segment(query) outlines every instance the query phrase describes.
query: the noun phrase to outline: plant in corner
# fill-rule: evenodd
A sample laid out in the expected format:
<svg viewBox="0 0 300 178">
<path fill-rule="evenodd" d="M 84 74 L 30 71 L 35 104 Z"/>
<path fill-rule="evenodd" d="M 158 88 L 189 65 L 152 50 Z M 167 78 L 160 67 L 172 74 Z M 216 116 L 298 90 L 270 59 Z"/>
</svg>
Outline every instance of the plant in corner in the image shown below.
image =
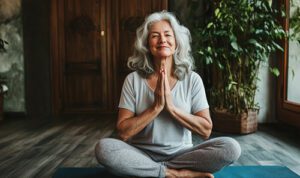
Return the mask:
<svg viewBox="0 0 300 178">
<path fill-rule="evenodd" d="M 5 78 L 0 75 L 0 121 L 3 120 L 3 115 L 2 117 L 3 111 L 3 96 L 7 91 L 8 89 L 5 83 Z M 5 45 L 9 44 L 8 43 L 8 42 L 0 38 L 0 53 L 6 52 Z"/>
<path fill-rule="evenodd" d="M 259 68 L 262 63 L 268 63 L 270 54 L 277 50 L 283 50 L 278 44 L 279 39 L 284 37 L 285 33 L 277 19 L 281 12 L 271 7 L 267 0 L 219 0 L 210 2 L 213 7 L 213 13 L 207 20 L 203 28 L 194 29 L 193 33 L 197 34 L 196 41 L 197 51 L 199 60 L 203 60 L 205 64 L 211 65 L 214 70 L 214 81 L 212 86 L 210 102 L 211 102 L 212 114 L 215 129 L 221 131 L 237 133 L 250 133 L 256 131 L 257 127 L 257 114 L 259 107 L 255 99 L 256 94 Z M 279 75 L 279 69 L 269 67 L 270 71 L 277 76 Z M 234 123 L 230 123 L 230 118 Z"/>
<path fill-rule="evenodd" d="M 4 94 L 8 89 L 6 85 L 5 84 L 5 78 L 0 75 L 0 95 Z M 2 53 L 6 52 L 5 45 L 9 44 L 8 43 L 8 42 L 0 38 L 0 53 Z"/>
</svg>

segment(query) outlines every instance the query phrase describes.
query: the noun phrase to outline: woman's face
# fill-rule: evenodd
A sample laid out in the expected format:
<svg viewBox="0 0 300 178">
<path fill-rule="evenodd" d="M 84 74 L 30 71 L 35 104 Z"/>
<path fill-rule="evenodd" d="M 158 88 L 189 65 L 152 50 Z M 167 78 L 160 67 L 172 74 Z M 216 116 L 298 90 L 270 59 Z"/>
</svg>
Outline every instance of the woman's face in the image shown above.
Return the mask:
<svg viewBox="0 0 300 178">
<path fill-rule="evenodd" d="M 165 58 L 173 55 L 175 51 L 176 45 L 176 43 L 174 33 L 168 21 L 162 20 L 164 21 L 159 21 L 152 24 L 149 32 L 148 41 L 150 51 L 154 58 Z"/>
</svg>

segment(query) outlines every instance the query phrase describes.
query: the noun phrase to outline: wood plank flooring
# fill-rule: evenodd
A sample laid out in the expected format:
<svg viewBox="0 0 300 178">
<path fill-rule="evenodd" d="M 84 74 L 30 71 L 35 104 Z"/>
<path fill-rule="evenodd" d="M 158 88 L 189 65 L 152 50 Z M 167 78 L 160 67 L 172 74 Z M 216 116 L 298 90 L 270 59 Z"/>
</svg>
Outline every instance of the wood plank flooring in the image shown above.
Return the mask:
<svg viewBox="0 0 300 178">
<path fill-rule="evenodd" d="M 300 131 L 295 128 L 290 127 L 285 125 L 271 124 L 273 125 L 268 125 L 260 125 L 259 129 L 256 133 L 252 134 L 244 135 L 233 135 L 217 133 L 213 133 L 213 136 L 230 136 L 236 139 L 240 143 L 242 150 L 242 154 L 238 161 L 232 165 L 277 165 L 286 166 L 292 170 L 300 176 Z"/>
<path fill-rule="evenodd" d="M 94 156 L 94 146 L 98 139 L 110 136 L 113 132 L 115 124 L 115 119 L 109 119 L 103 120 L 99 119 L 75 119 L 57 122 L 59 121 L 33 120 L 17 120 L 0 122 L 0 177 L 11 177 L 15 178 L 22 177 L 51 177 L 58 167 L 94 167 L 98 166 L 97 162 Z M 285 165 L 300 175 L 300 144 L 299 133 L 296 129 L 282 128 L 275 125 L 271 126 L 260 126 L 258 131 L 254 134 L 244 135 L 225 135 L 234 137 L 242 146 L 242 155 L 235 165 Z M 220 133 L 213 133 L 213 137 L 224 135 Z M 199 140 L 195 136 L 193 140 Z"/>
</svg>

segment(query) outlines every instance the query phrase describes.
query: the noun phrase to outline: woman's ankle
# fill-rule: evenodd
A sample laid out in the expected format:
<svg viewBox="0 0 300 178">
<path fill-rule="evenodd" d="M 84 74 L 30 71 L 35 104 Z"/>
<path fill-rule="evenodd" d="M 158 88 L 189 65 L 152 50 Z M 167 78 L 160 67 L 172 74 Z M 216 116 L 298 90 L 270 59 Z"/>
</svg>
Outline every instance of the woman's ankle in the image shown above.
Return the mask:
<svg viewBox="0 0 300 178">
<path fill-rule="evenodd" d="M 176 176 L 178 172 L 178 171 L 174 169 L 166 168 L 165 175 L 166 178 L 169 178 L 176 177 Z"/>
<path fill-rule="evenodd" d="M 202 178 L 214 178 L 213 174 L 205 172 L 200 172 L 184 169 L 178 170 L 174 169 L 166 168 L 166 172 L 165 174 L 166 176 L 164 177 L 169 178 L 173 178 L 177 177 L 182 178 L 190 177 L 195 178 L 193 177 Z"/>
</svg>

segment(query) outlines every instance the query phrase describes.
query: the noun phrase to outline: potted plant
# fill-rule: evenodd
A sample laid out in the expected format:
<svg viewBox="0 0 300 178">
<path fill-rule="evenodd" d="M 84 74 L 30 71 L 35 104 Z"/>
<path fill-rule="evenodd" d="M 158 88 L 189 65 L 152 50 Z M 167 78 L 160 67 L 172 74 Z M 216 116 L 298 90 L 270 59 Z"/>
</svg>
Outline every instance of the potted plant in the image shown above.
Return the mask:
<svg viewBox="0 0 300 178">
<path fill-rule="evenodd" d="M 257 116 L 259 107 L 254 98 L 256 94 L 259 68 L 262 63 L 268 63 L 270 54 L 276 50 L 284 50 L 277 44 L 278 40 L 284 37 L 285 33 L 277 19 L 280 11 L 275 9 L 265 0 L 220 0 L 210 2 L 211 9 L 213 9 L 211 14 L 204 23 L 206 24 L 201 28 L 193 28 L 194 39 L 197 50 L 198 59 L 204 61 L 205 64 L 213 66 L 213 79 L 210 96 L 210 101 L 214 130 L 235 133 L 250 133 L 257 130 Z M 271 72 L 278 77 L 280 71 L 276 68 L 269 67 Z"/>
<path fill-rule="evenodd" d="M 0 122 L 3 118 L 3 99 L 5 98 L 3 98 L 5 93 L 6 93 L 8 89 L 5 83 L 5 78 L 0 75 Z M 6 44 L 7 46 L 8 42 L 0 38 L 0 53 L 2 53 L 6 51 L 5 46 Z"/>
</svg>

